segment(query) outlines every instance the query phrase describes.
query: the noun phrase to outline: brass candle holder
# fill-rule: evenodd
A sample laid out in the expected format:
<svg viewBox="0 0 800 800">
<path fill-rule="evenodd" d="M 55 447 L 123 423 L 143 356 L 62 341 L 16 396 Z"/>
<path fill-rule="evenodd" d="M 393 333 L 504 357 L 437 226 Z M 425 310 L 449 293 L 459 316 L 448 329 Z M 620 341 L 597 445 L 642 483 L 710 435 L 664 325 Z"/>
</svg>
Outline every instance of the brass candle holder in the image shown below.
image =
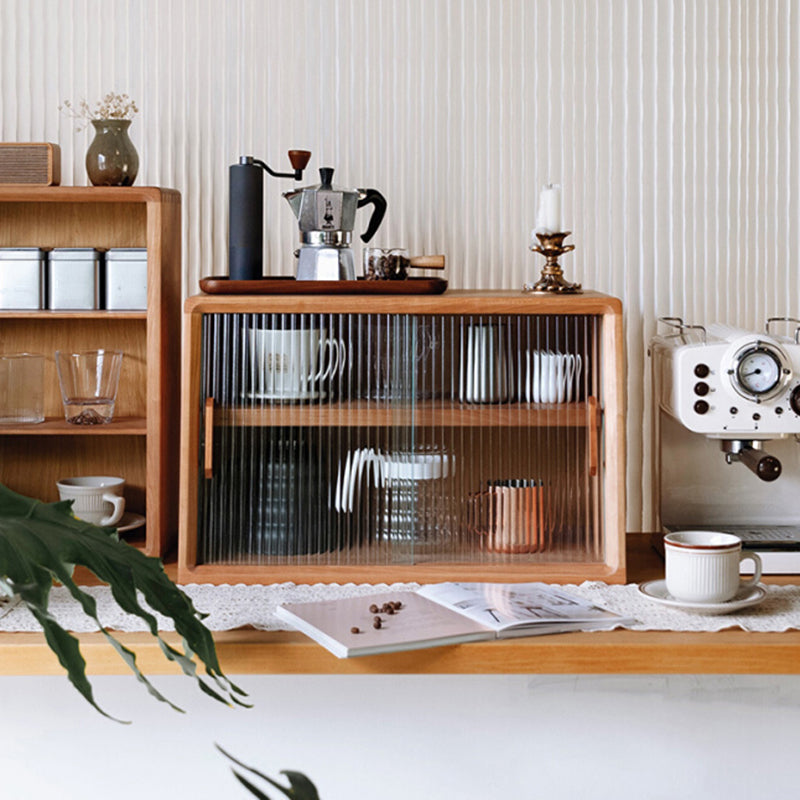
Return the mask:
<svg viewBox="0 0 800 800">
<path fill-rule="evenodd" d="M 540 243 L 539 245 L 532 245 L 530 249 L 545 256 L 546 262 L 542 270 L 541 277 L 535 284 L 524 284 L 523 292 L 542 293 L 582 293 L 581 284 L 571 283 L 564 279 L 562 270 L 558 262 L 558 257 L 575 249 L 575 244 L 564 245 L 563 240 L 571 234 L 571 231 L 551 233 L 535 233 Z"/>
</svg>

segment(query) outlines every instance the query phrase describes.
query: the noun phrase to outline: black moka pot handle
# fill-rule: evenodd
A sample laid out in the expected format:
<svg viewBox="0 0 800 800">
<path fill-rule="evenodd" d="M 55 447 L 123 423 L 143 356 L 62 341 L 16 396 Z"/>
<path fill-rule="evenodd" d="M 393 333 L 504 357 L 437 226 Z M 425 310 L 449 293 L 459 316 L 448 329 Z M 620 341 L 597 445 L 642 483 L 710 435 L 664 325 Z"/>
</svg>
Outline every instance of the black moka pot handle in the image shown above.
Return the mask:
<svg viewBox="0 0 800 800">
<path fill-rule="evenodd" d="M 375 234 L 381 223 L 386 212 L 387 206 L 387 202 L 383 195 L 378 191 L 374 189 L 361 189 L 360 192 L 364 192 L 364 197 L 360 199 L 357 204 L 358 208 L 372 204 L 374 207 L 366 232 L 362 234 L 361 238 L 364 243 L 368 242 Z"/>
</svg>

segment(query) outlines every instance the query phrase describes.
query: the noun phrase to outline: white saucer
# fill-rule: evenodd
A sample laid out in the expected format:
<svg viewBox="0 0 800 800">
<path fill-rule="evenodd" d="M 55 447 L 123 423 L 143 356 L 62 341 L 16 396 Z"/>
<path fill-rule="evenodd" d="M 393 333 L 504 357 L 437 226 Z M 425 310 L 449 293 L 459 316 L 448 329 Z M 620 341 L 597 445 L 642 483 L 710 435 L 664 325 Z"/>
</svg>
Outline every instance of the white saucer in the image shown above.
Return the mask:
<svg viewBox="0 0 800 800">
<path fill-rule="evenodd" d="M 696 603 L 680 601 L 672 597 L 666 589 L 666 581 L 662 579 L 644 582 L 638 586 L 639 592 L 649 599 L 667 606 L 708 615 L 719 615 L 734 612 L 760 603 L 766 596 L 766 589 L 760 584 L 744 588 L 731 600 L 719 603 Z"/>
<path fill-rule="evenodd" d="M 131 531 L 143 526 L 146 520 L 144 516 L 131 512 L 125 512 L 117 528 L 117 533 L 122 533 Z"/>
</svg>

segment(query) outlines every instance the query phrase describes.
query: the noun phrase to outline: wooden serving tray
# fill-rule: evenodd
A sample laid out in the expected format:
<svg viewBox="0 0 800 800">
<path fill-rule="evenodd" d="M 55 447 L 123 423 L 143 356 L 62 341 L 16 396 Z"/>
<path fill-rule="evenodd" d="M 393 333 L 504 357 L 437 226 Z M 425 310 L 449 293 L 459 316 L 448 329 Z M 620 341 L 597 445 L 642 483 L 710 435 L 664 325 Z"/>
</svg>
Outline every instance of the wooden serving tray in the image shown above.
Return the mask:
<svg viewBox="0 0 800 800">
<path fill-rule="evenodd" d="M 368 280 L 361 278 L 354 281 L 316 281 L 306 280 L 300 281 L 290 276 L 281 276 L 252 280 L 232 280 L 225 276 L 212 276 L 199 280 L 201 291 L 211 294 L 293 295 L 324 294 L 423 295 L 427 294 L 436 295 L 444 293 L 448 285 L 446 280 L 438 278 L 412 277 L 402 280 Z"/>
</svg>

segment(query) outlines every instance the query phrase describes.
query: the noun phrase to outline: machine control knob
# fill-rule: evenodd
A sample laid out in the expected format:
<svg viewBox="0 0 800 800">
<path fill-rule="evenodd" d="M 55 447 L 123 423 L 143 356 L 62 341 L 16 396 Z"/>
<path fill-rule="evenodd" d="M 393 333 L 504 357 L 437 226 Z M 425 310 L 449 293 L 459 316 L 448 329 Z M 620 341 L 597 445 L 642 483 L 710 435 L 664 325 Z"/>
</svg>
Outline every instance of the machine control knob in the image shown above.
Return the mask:
<svg viewBox="0 0 800 800">
<path fill-rule="evenodd" d="M 697 395 L 702 397 L 707 395 L 709 393 L 710 389 L 709 385 L 703 381 L 698 381 L 694 386 L 694 393 Z"/>
<path fill-rule="evenodd" d="M 699 400 L 694 403 L 693 407 L 696 414 L 706 414 L 710 409 L 709 403 L 704 400 Z"/>
<path fill-rule="evenodd" d="M 710 370 L 709 366 L 703 363 L 698 363 L 694 368 L 694 372 L 695 376 L 702 379 L 706 378 L 710 374 Z"/>
<path fill-rule="evenodd" d="M 790 397 L 790 406 L 794 413 L 800 415 L 800 384 L 792 390 Z"/>
</svg>

